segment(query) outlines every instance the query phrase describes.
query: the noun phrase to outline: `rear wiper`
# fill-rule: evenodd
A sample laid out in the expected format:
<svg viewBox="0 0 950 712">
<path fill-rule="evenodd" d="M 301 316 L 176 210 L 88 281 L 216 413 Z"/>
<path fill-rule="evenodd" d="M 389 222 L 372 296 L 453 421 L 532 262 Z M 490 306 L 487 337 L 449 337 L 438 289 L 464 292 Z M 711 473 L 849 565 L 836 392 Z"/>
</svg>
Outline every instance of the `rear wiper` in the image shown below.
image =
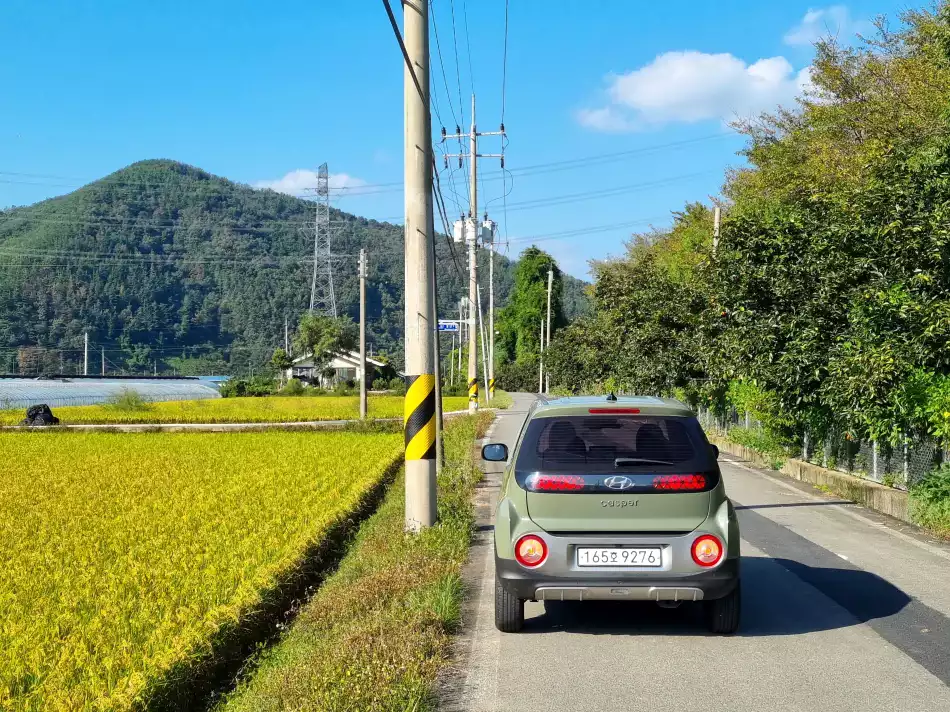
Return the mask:
<svg viewBox="0 0 950 712">
<path fill-rule="evenodd" d="M 615 459 L 614 462 L 615 467 L 635 466 L 641 464 L 672 465 L 675 463 L 660 460 L 641 458 L 621 457 Z"/>
</svg>

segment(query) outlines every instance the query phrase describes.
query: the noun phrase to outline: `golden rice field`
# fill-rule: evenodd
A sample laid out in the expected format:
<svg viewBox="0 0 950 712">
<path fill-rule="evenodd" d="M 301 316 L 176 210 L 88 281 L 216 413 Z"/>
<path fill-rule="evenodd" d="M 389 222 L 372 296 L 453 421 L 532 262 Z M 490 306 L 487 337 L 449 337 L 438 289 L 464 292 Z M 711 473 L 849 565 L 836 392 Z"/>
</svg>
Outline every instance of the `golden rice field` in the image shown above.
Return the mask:
<svg viewBox="0 0 950 712">
<path fill-rule="evenodd" d="M 146 701 L 184 661 L 203 659 L 215 634 L 244 619 L 283 576 L 299 564 L 304 551 L 318 541 L 330 525 L 351 511 L 401 451 L 401 434 L 313 432 L 137 434 L 58 432 L 0 433 L 0 673 L 0 710 L 126 710 Z"/>
<path fill-rule="evenodd" d="M 238 423 L 295 422 L 356 419 L 359 414 L 359 396 L 305 396 L 301 397 L 247 397 L 150 403 L 141 409 L 127 409 L 108 404 L 102 405 L 55 407 L 53 411 L 63 424 L 115 424 Z M 373 396 L 368 399 L 368 416 L 375 418 L 401 418 L 403 414 L 403 396 Z M 24 409 L 0 411 L 0 425 L 16 425 L 23 419 Z M 462 410 L 467 406 L 467 397 L 444 397 L 443 402 L 445 411 Z"/>
</svg>

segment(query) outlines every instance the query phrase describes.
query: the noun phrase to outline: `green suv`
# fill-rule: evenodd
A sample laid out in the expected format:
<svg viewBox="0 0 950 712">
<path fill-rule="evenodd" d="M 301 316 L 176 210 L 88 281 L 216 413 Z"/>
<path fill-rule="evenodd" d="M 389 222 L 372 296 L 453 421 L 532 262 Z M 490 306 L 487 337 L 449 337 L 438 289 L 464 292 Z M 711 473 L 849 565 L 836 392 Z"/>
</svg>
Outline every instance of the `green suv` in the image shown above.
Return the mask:
<svg viewBox="0 0 950 712">
<path fill-rule="evenodd" d="M 652 600 L 669 607 L 685 602 L 701 602 L 711 632 L 728 634 L 737 631 L 740 612 L 739 562 L 740 540 L 735 510 L 726 495 L 717 461 L 718 451 L 708 440 L 690 408 L 676 400 L 647 397 L 611 397 L 577 397 L 535 402 L 530 411 L 510 458 L 505 444 L 485 444 L 482 455 L 486 461 L 507 462 L 494 527 L 496 575 L 495 590 L 495 619 L 498 630 L 517 633 L 524 624 L 524 601 Z"/>
</svg>

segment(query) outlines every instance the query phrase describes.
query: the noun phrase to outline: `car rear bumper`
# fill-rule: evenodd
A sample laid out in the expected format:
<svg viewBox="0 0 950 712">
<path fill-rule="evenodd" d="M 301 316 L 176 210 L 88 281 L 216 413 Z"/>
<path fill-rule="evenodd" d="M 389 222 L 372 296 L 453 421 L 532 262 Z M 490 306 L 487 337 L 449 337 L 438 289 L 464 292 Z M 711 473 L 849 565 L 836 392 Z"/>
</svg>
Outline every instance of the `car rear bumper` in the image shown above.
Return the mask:
<svg viewBox="0 0 950 712">
<path fill-rule="evenodd" d="M 739 558 L 728 559 L 712 570 L 689 574 L 633 572 L 607 577 L 549 575 L 524 568 L 515 561 L 495 556 L 496 574 L 504 587 L 519 598 L 527 600 L 633 600 L 688 601 L 710 600 L 724 597 L 734 590 L 739 580 Z"/>
</svg>

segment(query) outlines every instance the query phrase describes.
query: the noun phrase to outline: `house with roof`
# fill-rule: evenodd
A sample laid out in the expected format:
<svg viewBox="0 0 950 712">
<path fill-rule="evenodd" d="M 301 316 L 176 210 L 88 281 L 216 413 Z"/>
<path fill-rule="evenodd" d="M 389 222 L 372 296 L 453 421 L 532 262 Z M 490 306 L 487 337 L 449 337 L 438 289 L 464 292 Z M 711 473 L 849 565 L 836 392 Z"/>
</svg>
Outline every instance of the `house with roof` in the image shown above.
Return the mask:
<svg viewBox="0 0 950 712">
<path fill-rule="evenodd" d="M 358 351 L 336 353 L 325 368 L 324 373 L 318 373 L 311 353 L 294 358 L 292 364 L 284 373 L 286 379 L 294 378 L 313 386 L 331 388 L 339 383 L 350 381 L 358 383 L 363 376 L 360 365 L 360 355 Z M 367 383 L 371 385 L 374 379 L 381 376 L 387 380 L 404 374 L 396 369 L 390 364 L 378 359 L 366 357 L 368 376 Z"/>
</svg>

